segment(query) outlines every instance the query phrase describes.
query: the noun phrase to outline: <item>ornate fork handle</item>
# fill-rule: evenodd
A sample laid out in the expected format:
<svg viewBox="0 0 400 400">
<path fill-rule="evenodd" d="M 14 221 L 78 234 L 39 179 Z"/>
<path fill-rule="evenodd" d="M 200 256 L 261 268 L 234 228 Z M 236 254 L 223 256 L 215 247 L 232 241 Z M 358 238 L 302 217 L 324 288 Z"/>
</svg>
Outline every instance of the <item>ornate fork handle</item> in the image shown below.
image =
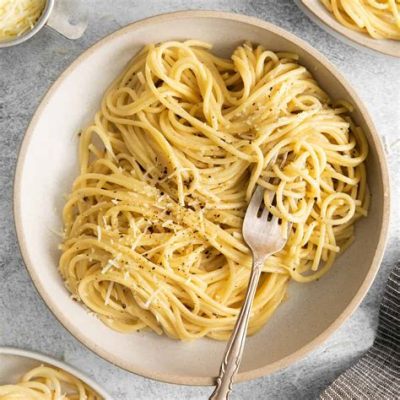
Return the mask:
<svg viewBox="0 0 400 400">
<path fill-rule="evenodd" d="M 239 368 L 243 352 L 250 315 L 251 309 L 255 295 L 265 257 L 259 258 L 253 257 L 253 266 L 251 272 L 249 283 L 245 299 L 240 312 L 226 349 L 225 354 L 216 383 L 216 388 L 208 400 L 227 400 L 232 389 L 233 379 Z"/>
</svg>

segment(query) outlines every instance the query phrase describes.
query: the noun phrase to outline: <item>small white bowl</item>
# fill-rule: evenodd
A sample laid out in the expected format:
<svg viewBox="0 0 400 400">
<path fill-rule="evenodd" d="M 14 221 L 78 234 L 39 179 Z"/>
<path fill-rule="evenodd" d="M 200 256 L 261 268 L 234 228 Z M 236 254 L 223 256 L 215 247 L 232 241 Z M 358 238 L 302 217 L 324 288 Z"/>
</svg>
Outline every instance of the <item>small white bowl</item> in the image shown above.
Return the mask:
<svg viewBox="0 0 400 400">
<path fill-rule="evenodd" d="M 20 36 L 6 41 L 0 41 L 0 49 L 2 48 L 11 47 L 23 43 L 31 38 L 43 28 L 47 22 L 52 12 L 56 0 L 46 0 L 45 6 L 39 18 L 36 22 L 32 29 L 27 31 Z"/>
<path fill-rule="evenodd" d="M 66 328 L 85 345 L 109 361 L 132 372 L 155 379 L 175 383 L 193 385 L 209 385 L 217 374 L 226 343 L 205 339 L 185 343 L 147 332 L 124 334 L 115 332 L 87 313 L 81 305 L 71 300 L 57 269 L 60 254 L 57 249 L 60 239 L 54 232 L 62 230 L 61 211 L 72 182 L 78 171 L 77 132 L 93 118 L 105 90 L 132 56 L 145 44 L 175 39 L 199 39 L 213 43 L 216 53 L 228 55 L 239 44 L 246 40 L 262 44 L 272 50 L 281 50 L 299 53 L 301 63 L 312 72 L 323 88 L 335 98 L 347 100 L 356 107 L 352 117 L 363 128 L 369 142 L 368 177 L 372 198 L 369 216 L 358 223 L 355 242 L 335 264 L 330 273 L 318 282 L 307 284 L 290 284 L 289 297 L 261 331 L 248 339 L 238 381 L 252 379 L 272 372 L 291 364 L 318 346 L 344 322 L 359 304 L 372 282 L 382 257 L 388 227 L 389 197 L 388 172 L 381 143 L 365 107 L 346 81 L 324 57 L 304 42 L 287 32 L 261 20 L 234 14 L 217 12 L 191 11 L 156 16 L 130 25 L 106 37 L 84 53 L 62 74 L 43 99 L 30 124 L 21 147 L 16 174 L 14 192 L 16 228 L 22 254 L 35 285 L 48 306 Z"/>
<path fill-rule="evenodd" d="M 48 26 L 56 31 L 68 39 L 75 40 L 81 37 L 85 31 L 87 26 L 88 16 L 86 11 L 83 7 L 79 7 L 78 0 L 58 0 L 57 2 L 54 0 L 46 0 L 44 8 L 40 16 L 33 27 L 19 36 L 9 40 L 0 41 L 0 49 L 15 46 L 23 43 L 30 39 L 40 31 L 44 26 Z M 79 14 L 77 19 L 73 24 L 70 20 L 70 15 Z"/>
<path fill-rule="evenodd" d="M 111 400 L 111 396 L 104 391 L 99 385 L 90 378 L 81 372 L 66 363 L 59 361 L 39 353 L 24 350 L 10 347 L 0 347 L 0 385 L 12 384 L 17 382 L 22 376 L 30 370 L 42 364 L 55 367 L 64 371 L 72 375 L 82 381 L 106 400 Z"/>
<path fill-rule="evenodd" d="M 400 41 L 390 40 L 380 40 L 374 39 L 368 35 L 360 32 L 355 31 L 343 25 L 335 18 L 333 14 L 329 12 L 320 0 L 295 0 L 295 2 L 304 12 L 307 16 L 322 28 L 337 38 L 352 46 L 357 48 L 373 50 L 384 54 L 396 57 L 400 57 Z"/>
</svg>

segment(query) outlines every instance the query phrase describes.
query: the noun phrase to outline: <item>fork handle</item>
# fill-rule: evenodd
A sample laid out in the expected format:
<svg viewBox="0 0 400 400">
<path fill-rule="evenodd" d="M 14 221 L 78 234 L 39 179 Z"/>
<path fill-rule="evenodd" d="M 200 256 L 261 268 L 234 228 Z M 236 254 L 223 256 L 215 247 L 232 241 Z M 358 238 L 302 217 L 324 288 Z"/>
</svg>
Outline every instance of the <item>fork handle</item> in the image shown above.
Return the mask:
<svg viewBox="0 0 400 400">
<path fill-rule="evenodd" d="M 221 365 L 219 375 L 216 381 L 216 388 L 208 400 L 227 400 L 232 389 L 233 379 L 239 368 L 243 352 L 250 315 L 251 309 L 265 258 L 261 258 L 253 259 L 253 264 L 245 299 L 241 309 L 234 328 L 225 351 L 224 359 Z"/>
</svg>

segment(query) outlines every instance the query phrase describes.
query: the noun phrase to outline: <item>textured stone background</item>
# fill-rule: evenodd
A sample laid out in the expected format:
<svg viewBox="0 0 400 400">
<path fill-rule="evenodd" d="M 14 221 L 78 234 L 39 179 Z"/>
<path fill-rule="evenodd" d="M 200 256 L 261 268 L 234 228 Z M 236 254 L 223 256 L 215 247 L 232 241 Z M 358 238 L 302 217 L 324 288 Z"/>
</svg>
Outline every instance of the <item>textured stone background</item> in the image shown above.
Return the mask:
<svg viewBox="0 0 400 400">
<path fill-rule="evenodd" d="M 232 399 L 314 399 L 323 388 L 357 359 L 372 343 L 376 326 L 378 307 L 388 273 L 400 254 L 399 230 L 400 224 L 400 140 L 400 60 L 359 51 L 331 37 L 307 19 L 291 0 L 199 0 L 195 2 L 188 0 L 81 0 L 90 11 L 89 28 L 81 40 L 68 41 L 50 29 L 43 29 L 35 38 L 20 46 L 0 51 L 0 270 L 0 345 L 10 345 L 43 352 L 66 361 L 81 368 L 94 377 L 118 400 L 133 400 L 206 399 L 211 388 L 185 387 L 155 382 L 123 371 L 102 360 L 78 343 L 54 318 L 36 292 L 24 267 L 17 245 L 12 216 L 12 182 L 18 149 L 29 121 L 43 94 L 60 73 L 82 52 L 99 39 L 132 21 L 163 12 L 187 9 L 216 9 L 256 16 L 289 30 L 310 43 L 328 57 L 354 86 L 370 111 L 387 150 L 391 173 L 393 202 L 390 237 L 382 266 L 377 278 L 362 304 L 352 317 L 323 346 L 300 362 L 283 371 L 261 379 L 236 385 Z"/>
</svg>

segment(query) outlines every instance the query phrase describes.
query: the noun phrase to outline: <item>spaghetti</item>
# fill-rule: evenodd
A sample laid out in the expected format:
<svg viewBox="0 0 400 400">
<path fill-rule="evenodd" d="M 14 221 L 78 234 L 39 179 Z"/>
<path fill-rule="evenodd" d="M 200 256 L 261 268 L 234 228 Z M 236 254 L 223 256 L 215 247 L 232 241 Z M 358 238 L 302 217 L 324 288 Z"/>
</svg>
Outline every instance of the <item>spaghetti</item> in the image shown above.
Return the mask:
<svg viewBox="0 0 400 400">
<path fill-rule="evenodd" d="M 320 0 L 330 12 L 334 14 L 335 18 L 343 25 L 353 30 L 365 33 L 376 39 L 387 39 L 400 40 L 400 0 Z"/>
<path fill-rule="evenodd" d="M 354 221 L 367 213 L 368 203 L 365 164 L 368 147 L 362 132 L 347 115 L 350 105 L 342 103 L 333 104 L 293 54 L 273 52 L 246 44 L 236 48 L 230 60 L 215 56 L 206 43 L 191 40 L 146 46 L 132 61 L 107 91 L 92 124 L 80 134 L 80 171 L 63 212 L 65 238 L 61 246 L 60 271 L 73 298 L 82 302 L 108 326 L 121 332 L 130 332 L 145 328 L 179 339 L 193 339 L 205 336 L 223 340 L 229 337 L 245 295 L 251 267 L 251 256 L 242 238 L 241 229 L 245 210 L 256 184 L 276 192 L 276 204 L 265 195 L 265 205 L 291 229 L 285 249 L 266 260 L 254 303 L 249 328 L 250 334 L 260 329 L 282 301 L 289 281 L 310 282 L 319 278 L 329 270 L 339 252 L 353 241 Z M 274 162 L 285 155 L 286 163 Z"/>
<path fill-rule="evenodd" d="M 64 371 L 48 366 L 43 365 L 33 369 L 26 373 L 18 383 L 0 386 L 0 400 L 101 400 L 102 398 L 86 385 L 76 378 Z"/>
</svg>

